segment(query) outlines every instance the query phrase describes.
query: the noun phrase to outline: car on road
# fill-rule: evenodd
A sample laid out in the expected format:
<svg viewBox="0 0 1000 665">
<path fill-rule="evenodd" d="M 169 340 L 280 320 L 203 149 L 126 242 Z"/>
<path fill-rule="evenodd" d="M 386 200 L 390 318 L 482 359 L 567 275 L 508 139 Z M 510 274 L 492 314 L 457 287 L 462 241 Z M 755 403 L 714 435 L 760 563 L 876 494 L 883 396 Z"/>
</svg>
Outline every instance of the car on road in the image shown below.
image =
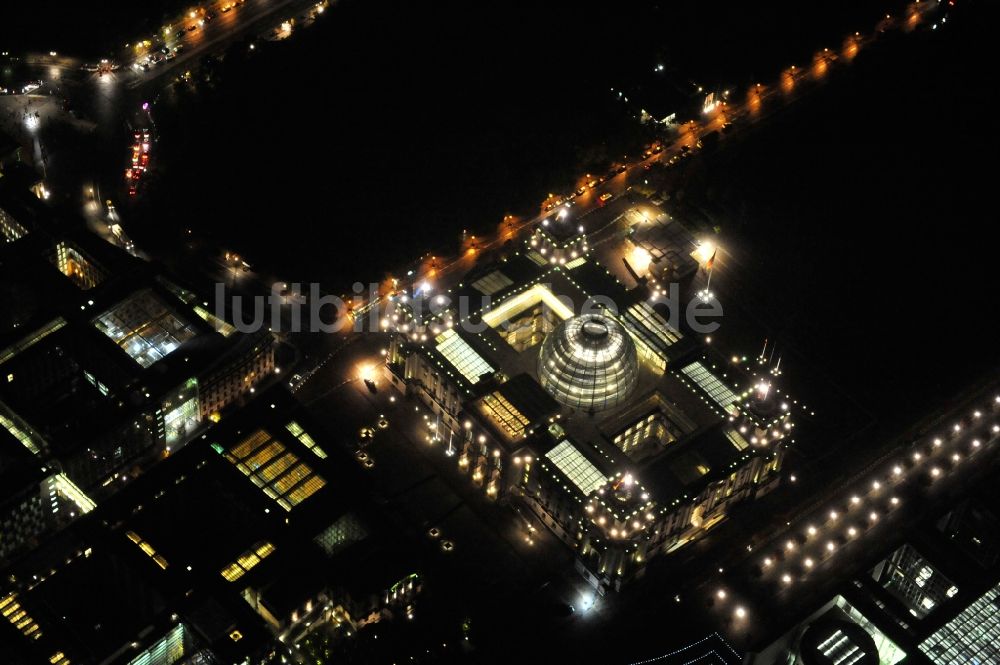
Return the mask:
<svg viewBox="0 0 1000 665">
<path fill-rule="evenodd" d="M 364 383 L 367 388 L 371 394 L 377 394 L 378 390 L 376 385 L 374 381 L 369 378 L 364 379 Z"/>
<path fill-rule="evenodd" d="M 602 203 L 607 201 L 611 199 L 613 195 L 610 193 L 603 193 L 599 198 L 599 199 Z"/>
<path fill-rule="evenodd" d="M 582 196 L 586 191 L 586 187 L 584 186 L 576 190 L 576 196 Z"/>
</svg>

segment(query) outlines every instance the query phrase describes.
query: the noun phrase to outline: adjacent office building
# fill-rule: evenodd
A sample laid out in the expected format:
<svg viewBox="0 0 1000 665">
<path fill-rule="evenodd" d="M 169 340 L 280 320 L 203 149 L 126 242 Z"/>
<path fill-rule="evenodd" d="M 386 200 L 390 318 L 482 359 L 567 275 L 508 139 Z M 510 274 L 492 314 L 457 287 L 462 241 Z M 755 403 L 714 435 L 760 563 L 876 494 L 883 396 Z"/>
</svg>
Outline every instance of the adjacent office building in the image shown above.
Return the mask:
<svg viewBox="0 0 1000 665">
<path fill-rule="evenodd" d="M 26 450 L 53 476 L 58 499 L 76 504 L 68 513 L 81 514 L 161 457 L 176 451 L 198 432 L 269 380 L 275 369 L 273 336 L 266 330 L 242 335 L 211 312 L 207 303 L 156 265 L 133 257 L 79 227 L 79 220 L 62 218 L 30 197 L 0 186 L 0 292 L 5 303 L 0 318 L 0 423 L 5 433 Z"/>
</svg>

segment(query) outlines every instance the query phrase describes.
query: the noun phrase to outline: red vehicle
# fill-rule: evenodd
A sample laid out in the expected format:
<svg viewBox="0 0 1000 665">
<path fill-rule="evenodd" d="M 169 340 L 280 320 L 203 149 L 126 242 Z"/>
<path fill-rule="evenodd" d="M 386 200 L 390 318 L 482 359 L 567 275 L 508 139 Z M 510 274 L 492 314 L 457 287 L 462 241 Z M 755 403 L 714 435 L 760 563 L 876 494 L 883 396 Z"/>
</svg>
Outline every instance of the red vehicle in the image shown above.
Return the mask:
<svg viewBox="0 0 1000 665">
<path fill-rule="evenodd" d="M 138 185 L 141 178 L 148 168 L 150 162 L 151 146 L 151 136 L 148 130 L 134 132 L 133 135 L 134 142 L 132 146 L 132 156 L 130 168 L 126 169 L 125 176 L 129 196 L 136 196 Z"/>
</svg>

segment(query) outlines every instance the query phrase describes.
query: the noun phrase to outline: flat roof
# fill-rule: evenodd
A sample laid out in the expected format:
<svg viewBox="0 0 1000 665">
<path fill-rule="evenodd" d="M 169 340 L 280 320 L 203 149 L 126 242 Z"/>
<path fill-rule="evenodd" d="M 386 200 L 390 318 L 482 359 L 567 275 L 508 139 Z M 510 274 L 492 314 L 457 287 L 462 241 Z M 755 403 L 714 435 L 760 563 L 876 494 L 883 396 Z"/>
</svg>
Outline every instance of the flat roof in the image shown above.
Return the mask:
<svg viewBox="0 0 1000 665">
<path fill-rule="evenodd" d="M 0 506 L 9 499 L 17 497 L 27 491 L 38 491 L 38 485 L 45 477 L 39 460 L 12 434 L 5 429 L 4 424 L 0 419 Z"/>
</svg>

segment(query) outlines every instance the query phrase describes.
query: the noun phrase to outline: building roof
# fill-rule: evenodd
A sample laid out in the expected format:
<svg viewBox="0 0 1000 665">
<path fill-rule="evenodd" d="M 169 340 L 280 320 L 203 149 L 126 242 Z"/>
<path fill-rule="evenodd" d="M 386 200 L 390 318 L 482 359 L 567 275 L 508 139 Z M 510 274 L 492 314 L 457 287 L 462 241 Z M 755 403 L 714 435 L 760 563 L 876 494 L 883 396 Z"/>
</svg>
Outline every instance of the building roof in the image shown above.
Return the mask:
<svg viewBox="0 0 1000 665">
<path fill-rule="evenodd" d="M 17 500 L 27 492 L 33 491 L 37 493 L 39 489 L 39 484 L 45 477 L 41 464 L 36 457 L 18 440 L 0 425 L 0 508 L 9 500 Z"/>
<path fill-rule="evenodd" d="M 694 496 L 710 483 L 734 472 L 740 464 L 754 454 L 753 449 L 740 449 L 725 435 L 726 425 L 721 424 L 677 442 L 646 463 L 639 473 L 643 480 L 653 491 L 658 500 L 665 504 L 681 496 Z"/>
<path fill-rule="evenodd" d="M 582 495 L 587 496 L 601 487 L 607 482 L 607 478 L 570 440 L 566 439 L 544 454 L 546 458 L 575 485 Z"/>
<path fill-rule="evenodd" d="M 47 663 L 56 654 L 62 653 L 69 663 L 104 662 L 121 648 L 139 639 L 144 630 L 159 620 L 165 607 L 163 598 L 147 581 L 142 573 L 130 564 L 127 552 L 118 548 L 105 546 L 98 541 L 66 551 L 62 540 L 46 546 L 59 561 L 54 567 L 24 578 L 37 581 L 25 586 L 0 590 L 0 604 L 19 604 L 20 608 L 13 616 L 23 611 L 24 615 L 18 622 L 23 644 Z"/>
</svg>

